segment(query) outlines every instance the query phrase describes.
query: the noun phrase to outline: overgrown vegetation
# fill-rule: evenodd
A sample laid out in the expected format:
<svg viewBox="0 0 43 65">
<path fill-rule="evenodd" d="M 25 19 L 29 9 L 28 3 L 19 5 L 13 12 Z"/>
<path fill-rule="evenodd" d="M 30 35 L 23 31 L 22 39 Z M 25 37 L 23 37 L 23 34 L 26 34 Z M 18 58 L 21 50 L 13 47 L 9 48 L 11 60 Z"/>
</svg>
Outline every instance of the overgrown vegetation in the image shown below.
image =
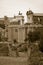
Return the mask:
<svg viewBox="0 0 43 65">
<path fill-rule="evenodd" d="M 29 41 L 29 44 L 37 41 L 40 41 L 39 48 L 40 51 L 43 52 L 43 35 L 42 38 L 40 34 L 41 32 L 37 30 L 38 31 L 34 30 L 33 32 L 31 31 L 30 30 L 27 36 L 29 37 L 25 39 L 25 41 Z"/>
<path fill-rule="evenodd" d="M 40 40 L 40 32 L 38 31 L 32 31 L 34 32 L 30 31 L 28 34 L 28 39 L 30 42 L 34 42 Z"/>
</svg>

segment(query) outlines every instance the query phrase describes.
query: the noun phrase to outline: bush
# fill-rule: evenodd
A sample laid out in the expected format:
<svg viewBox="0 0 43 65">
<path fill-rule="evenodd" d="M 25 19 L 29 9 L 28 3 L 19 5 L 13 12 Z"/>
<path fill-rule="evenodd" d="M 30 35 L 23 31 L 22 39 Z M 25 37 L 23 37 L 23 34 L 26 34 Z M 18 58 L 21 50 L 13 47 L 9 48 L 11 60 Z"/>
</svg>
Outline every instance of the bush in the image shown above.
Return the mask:
<svg viewBox="0 0 43 65">
<path fill-rule="evenodd" d="M 34 42 L 39 40 L 40 38 L 40 32 L 38 31 L 32 31 L 34 32 L 30 31 L 28 34 L 28 39 L 30 42 Z"/>
</svg>

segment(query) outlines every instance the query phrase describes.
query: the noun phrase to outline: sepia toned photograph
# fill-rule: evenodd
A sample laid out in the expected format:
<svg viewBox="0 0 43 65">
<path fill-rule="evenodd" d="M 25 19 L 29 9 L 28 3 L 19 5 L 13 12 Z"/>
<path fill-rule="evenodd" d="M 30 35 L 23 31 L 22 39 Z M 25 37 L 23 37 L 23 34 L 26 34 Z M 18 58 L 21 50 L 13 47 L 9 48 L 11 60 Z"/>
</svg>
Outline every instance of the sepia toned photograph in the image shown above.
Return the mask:
<svg viewBox="0 0 43 65">
<path fill-rule="evenodd" d="M 43 0 L 0 0 L 0 65 L 43 65 Z"/>
</svg>

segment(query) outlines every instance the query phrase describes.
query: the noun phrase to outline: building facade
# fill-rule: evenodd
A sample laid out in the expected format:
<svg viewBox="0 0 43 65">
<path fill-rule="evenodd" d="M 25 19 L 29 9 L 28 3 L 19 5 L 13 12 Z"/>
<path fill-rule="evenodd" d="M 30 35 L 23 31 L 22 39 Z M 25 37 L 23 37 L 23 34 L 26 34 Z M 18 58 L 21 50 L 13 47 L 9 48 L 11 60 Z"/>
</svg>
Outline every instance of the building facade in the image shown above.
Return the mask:
<svg viewBox="0 0 43 65">
<path fill-rule="evenodd" d="M 28 22 L 24 23 L 24 17 L 19 11 L 19 14 L 17 16 L 11 17 L 4 16 L 4 18 L 0 18 L 0 27 L 3 29 L 0 29 L 0 30 L 4 30 L 3 34 L 2 35 L 4 34 L 6 40 L 7 38 L 7 41 L 12 41 L 12 43 L 15 39 L 17 42 L 24 43 L 25 42 L 25 38 L 26 38 L 28 33 L 30 32 L 28 31 L 34 31 L 35 29 L 40 30 L 41 34 L 42 35 L 43 35 L 43 13 L 34 13 L 30 10 L 26 12 L 27 17 L 27 21 Z M 4 24 L 5 27 L 4 28 L 2 24 Z M 2 25 L 2 26 L 1 27 L 1 25 Z M 42 37 L 43 37 L 43 36 L 42 36 Z"/>
<path fill-rule="evenodd" d="M 19 11 L 19 14 L 18 15 L 13 17 L 14 18 L 10 18 L 10 25 L 8 27 L 8 41 L 12 41 L 16 40 L 18 42 L 24 42 L 25 33 L 24 22 L 24 17 Z"/>
</svg>

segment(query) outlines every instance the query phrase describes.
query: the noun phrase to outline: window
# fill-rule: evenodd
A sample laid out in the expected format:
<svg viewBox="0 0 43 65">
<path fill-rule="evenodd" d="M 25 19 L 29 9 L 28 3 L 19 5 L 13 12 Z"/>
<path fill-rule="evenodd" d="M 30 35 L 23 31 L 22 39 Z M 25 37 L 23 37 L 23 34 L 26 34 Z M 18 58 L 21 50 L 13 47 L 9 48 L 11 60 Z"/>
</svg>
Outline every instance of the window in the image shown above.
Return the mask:
<svg viewBox="0 0 43 65">
<path fill-rule="evenodd" d="M 20 24 L 20 20 L 18 20 L 18 24 Z"/>
<path fill-rule="evenodd" d="M 18 32 L 17 28 L 16 30 L 15 28 L 15 32 Z"/>
</svg>

